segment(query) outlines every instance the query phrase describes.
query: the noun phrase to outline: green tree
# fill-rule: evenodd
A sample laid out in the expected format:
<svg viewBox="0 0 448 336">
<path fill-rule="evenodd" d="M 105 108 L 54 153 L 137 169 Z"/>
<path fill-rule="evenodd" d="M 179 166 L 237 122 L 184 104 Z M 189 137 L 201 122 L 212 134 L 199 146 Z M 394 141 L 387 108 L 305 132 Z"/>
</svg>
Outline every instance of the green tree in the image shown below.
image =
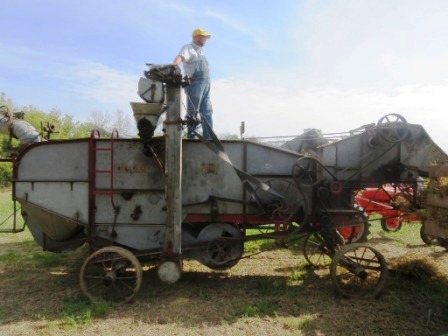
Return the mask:
<svg viewBox="0 0 448 336">
<path fill-rule="evenodd" d="M 125 137 L 129 137 L 136 133 L 136 128 L 134 120 L 132 119 L 130 115 L 121 110 L 116 110 L 114 114 L 113 120 L 112 124 L 113 128 L 117 130 L 119 135 Z"/>
<path fill-rule="evenodd" d="M 11 186 L 12 176 L 12 164 L 8 162 L 0 162 L 0 189 L 8 188 Z"/>
<path fill-rule="evenodd" d="M 84 122 L 76 121 L 73 116 L 69 115 L 62 115 L 58 119 L 54 121 L 55 128 L 57 132 L 53 137 L 55 139 L 67 139 L 86 138 L 90 136 L 91 131 L 95 126 L 90 122 Z"/>
</svg>

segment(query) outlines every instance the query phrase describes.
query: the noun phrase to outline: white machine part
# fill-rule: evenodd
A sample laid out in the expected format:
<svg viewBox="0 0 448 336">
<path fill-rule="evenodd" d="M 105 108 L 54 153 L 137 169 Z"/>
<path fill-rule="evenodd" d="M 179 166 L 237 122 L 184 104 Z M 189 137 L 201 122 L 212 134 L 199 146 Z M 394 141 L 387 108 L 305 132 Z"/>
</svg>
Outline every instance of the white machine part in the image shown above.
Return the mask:
<svg viewBox="0 0 448 336">
<path fill-rule="evenodd" d="M 153 81 L 147 78 L 141 77 L 138 83 L 138 90 L 137 92 L 144 101 L 148 103 L 164 103 L 164 93 L 163 84 L 160 82 Z"/>
<path fill-rule="evenodd" d="M 20 146 L 26 146 L 35 143 L 40 142 L 40 137 L 37 131 L 32 125 L 27 122 L 23 120 L 14 120 L 11 126 L 11 131 L 12 135 L 20 141 Z"/>
<path fill-rule="evenodd" d="M 36 143 L 41 141 L 40 135 L 34 127 L 29 123 L 23 120 L 17 119 L 13 119 L 7 111 L 0 120 L 0 134 L 8 135 L 11 134 L 14 138 L 18 139 L 22 148 L 31 144 Z"/>
</svg>

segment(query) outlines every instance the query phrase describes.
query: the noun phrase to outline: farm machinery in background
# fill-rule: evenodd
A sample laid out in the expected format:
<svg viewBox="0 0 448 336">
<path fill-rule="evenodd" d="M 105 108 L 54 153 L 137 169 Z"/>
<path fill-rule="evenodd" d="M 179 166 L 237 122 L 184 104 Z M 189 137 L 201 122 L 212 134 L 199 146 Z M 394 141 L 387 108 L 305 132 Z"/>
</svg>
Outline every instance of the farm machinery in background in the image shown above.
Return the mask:
<svg viewBox="0 0 448 336">
<path fill-rule="evenodd" d="M 422 176 L 410 179 L 401 179 L 401 181 L 382 184 L 380 180 L 376 186 L 373 182 L 369 187 L 353 190 L 355 206 L 364 211 L 365 220 L 361 221 L 359 226 L 350 228 L 344 227 L 338 230 L 344 238 L 352 242 L 365 242 L 369 233 L 370 222 L 379 220 L 384 231 L 389 232 L 395 232 L 399 230 L 404 222 L 425 221 L 419 214 L 420 210 L 425 207 L 426 201 L 424 197 L 424 178 L 429 175 L 421 171 Z M 332 133 L 324 136 L 318 130 L 312 129 L 297 137 L 284 141 L 289 137 L 272 137 L 258 138 L 263 142 L 293 150 L 305 155 L 315 155 L 319 147 L 323 146 L 350 136 L 362 129 L 372 128 L 374 123 L 357 129 L 342 133 Z M 397 129 L 393 135 L 398 143 L 407 136 L 405 128 L 407 123 L 403 116 L 392 114 L 384 117 L 379 121 L 378 126 L 382 123 L 388 123 L 392 122 L 398 126 L 401 122 L 403 129 Z M 424 233 L 422 228 L 421 234 L 422 240 L 429 245 L 433 245 L 437 241 Z M 381 215 L 380 219 L 369 219 L 373 214 Z M 388 141 L 395 142 L 390 136 Z M 378 141 L 374 137 L 373 142 Z"/>
<path fill-rule="evenodd" d="M 131 103 L 137 123 L 140 139 L 121 139 L 115 131 L 110 138 L 101 138 L 95 130 L 89 139 L 47 141 L 33 144 L 22 150 L 14 161 L 13 180 L 13 199 L 21 204 L 23 217 L 36 242 L 46 250 L 56 252 L 73 250 L 88 242 L 91 251 L 80 270 L 80 282 L 83 293 L 92 300 L 104 299 L 128 302 L 137 294 L 142 281 L 142 263 L 157 265 L 157 274 L 163 282 L 174 283 L 181 277 L 183 259 L 194 259 L 214 270 L 226 270 L 237 264 L 244 252 L 244 243 L 249 240 L 270 239 L 305 238 L 305 256 L 313 265 L 319 265 L 322 258 L 331 258 L 330 273 L 335 287 L 344 296 L 353 297 L 379 294 L 386 280 L 387 268 L 382 253 L 367 245 L 350 243 L 367 219 L 364 211 L 356 205 L 354 190 L 377 188 L 388 183 L 415 185 L 420 176 L 427 176 L 429 162 L 444 160 L 448 157 L 430 138 L 421 125 L 407 124 L 403 117 L 395 114 L 385 116 L 376 124 L 367 125 L 353 131 L 346 138 L 311 146 L 305 135 L 292 140 L 280 148 L 244 140 L 220 141 L 215 135 L 210 141 L 201 137 L 193 140 L 180 138 L 186 121 L 181 118 L 181 88 L 189 83 L 182 78 L 178 68 L 167 65 L 151 67 L 140 80 L 138 91 L 144 102 Z M 162 114 L 166 115 L 163 136 L 153 136 Z M 270 224 L 276 224 L 281 230 L 264 230 Z M 296 146 L 309 146 L 305 155 Z M 247 234 L 256 229 L 260 234 Z M 344 238 L 340 233 L 346 231 Z"/>
<path fill-rule="evenodd" d="M 379 188 L 368 188 L 357 191 L 355 195 L 355 202 L 364 209 L 368 215 L 377 214 L 381 215 L 381 226 L 384 231 L 393 232 L 400 230 L 403 222 L 421 221 L 421 219 L 415 212 L 415 207 L 417 204 L 415 187 L 420 182 L 416 181 L 415 185 L 399 184 L 389 184 L 383 185 Z"/>
</svg>

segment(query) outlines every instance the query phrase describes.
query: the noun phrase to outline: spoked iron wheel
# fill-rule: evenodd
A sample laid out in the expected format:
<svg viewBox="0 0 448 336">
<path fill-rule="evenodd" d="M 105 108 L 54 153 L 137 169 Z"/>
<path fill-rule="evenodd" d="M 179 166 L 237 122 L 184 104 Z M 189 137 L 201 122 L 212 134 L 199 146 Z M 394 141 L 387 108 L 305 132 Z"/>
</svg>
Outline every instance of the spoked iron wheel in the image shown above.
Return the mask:
<svg viewBox="0 0 448 336">
<path fill-rule="evenodd" d="M 304 240 L 303 249 L 303 253 L 306 260 L 312 267 L 319 268 L 325 267 L 329 266 L 331 262 L 331 258 L 329 254 L 329 251 L 327 247 L 323 237 L 318 233 L 309 233 Z"/>
<path fill-rule="evenodd" d="M 101 249 L 93 253 L 87 258 L 82 266 L 80 273 L 80 284 L 83 292 L 92 302 L 101 301 L 106 301 L 118 303 L 126 303 L 131 301 L 139 290 L 142 282 L 142 268 L 140 263 L 136 257 L 129 251 L 120 247 L 110 246 Z"/>
<path fill-rule="evenodd" d="M 358 244 L 351 244 L 346 246 L 339 250 L 335 255 L 330 266 L 330 272 L 332 281 L 336 289 L 346 298 L 377 297 L 380 293 L 385 285 L 388 273 L 386 263 L 384 257 L 376 250 L 368 245 Z"/>
<path fill-rule="evenodd" d="M 330 230 L 327 229 L 316 232 L 309 233 L 305 239 L 303 248 L 303 252 L 306 260 L 313 266 L 317 268 L 326 266 L 330 265 L 332 256 L 345 244 L 343 236 L 336 230 Z"/>
</svg>

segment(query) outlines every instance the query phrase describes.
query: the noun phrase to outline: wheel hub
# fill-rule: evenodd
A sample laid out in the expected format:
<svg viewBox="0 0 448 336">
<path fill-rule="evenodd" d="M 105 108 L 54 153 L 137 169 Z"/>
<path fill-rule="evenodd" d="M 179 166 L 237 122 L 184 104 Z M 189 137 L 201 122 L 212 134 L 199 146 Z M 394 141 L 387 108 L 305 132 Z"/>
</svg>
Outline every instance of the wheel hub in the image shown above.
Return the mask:
<svg viewBox="0 0 448 336">
<path fill-rule="evenodd" d="M 111 286 L 116 279 L 116 273 L 113 271 L 108 271 L 103 278 L 103 283 L 105 287 Z"/>
</svg>

